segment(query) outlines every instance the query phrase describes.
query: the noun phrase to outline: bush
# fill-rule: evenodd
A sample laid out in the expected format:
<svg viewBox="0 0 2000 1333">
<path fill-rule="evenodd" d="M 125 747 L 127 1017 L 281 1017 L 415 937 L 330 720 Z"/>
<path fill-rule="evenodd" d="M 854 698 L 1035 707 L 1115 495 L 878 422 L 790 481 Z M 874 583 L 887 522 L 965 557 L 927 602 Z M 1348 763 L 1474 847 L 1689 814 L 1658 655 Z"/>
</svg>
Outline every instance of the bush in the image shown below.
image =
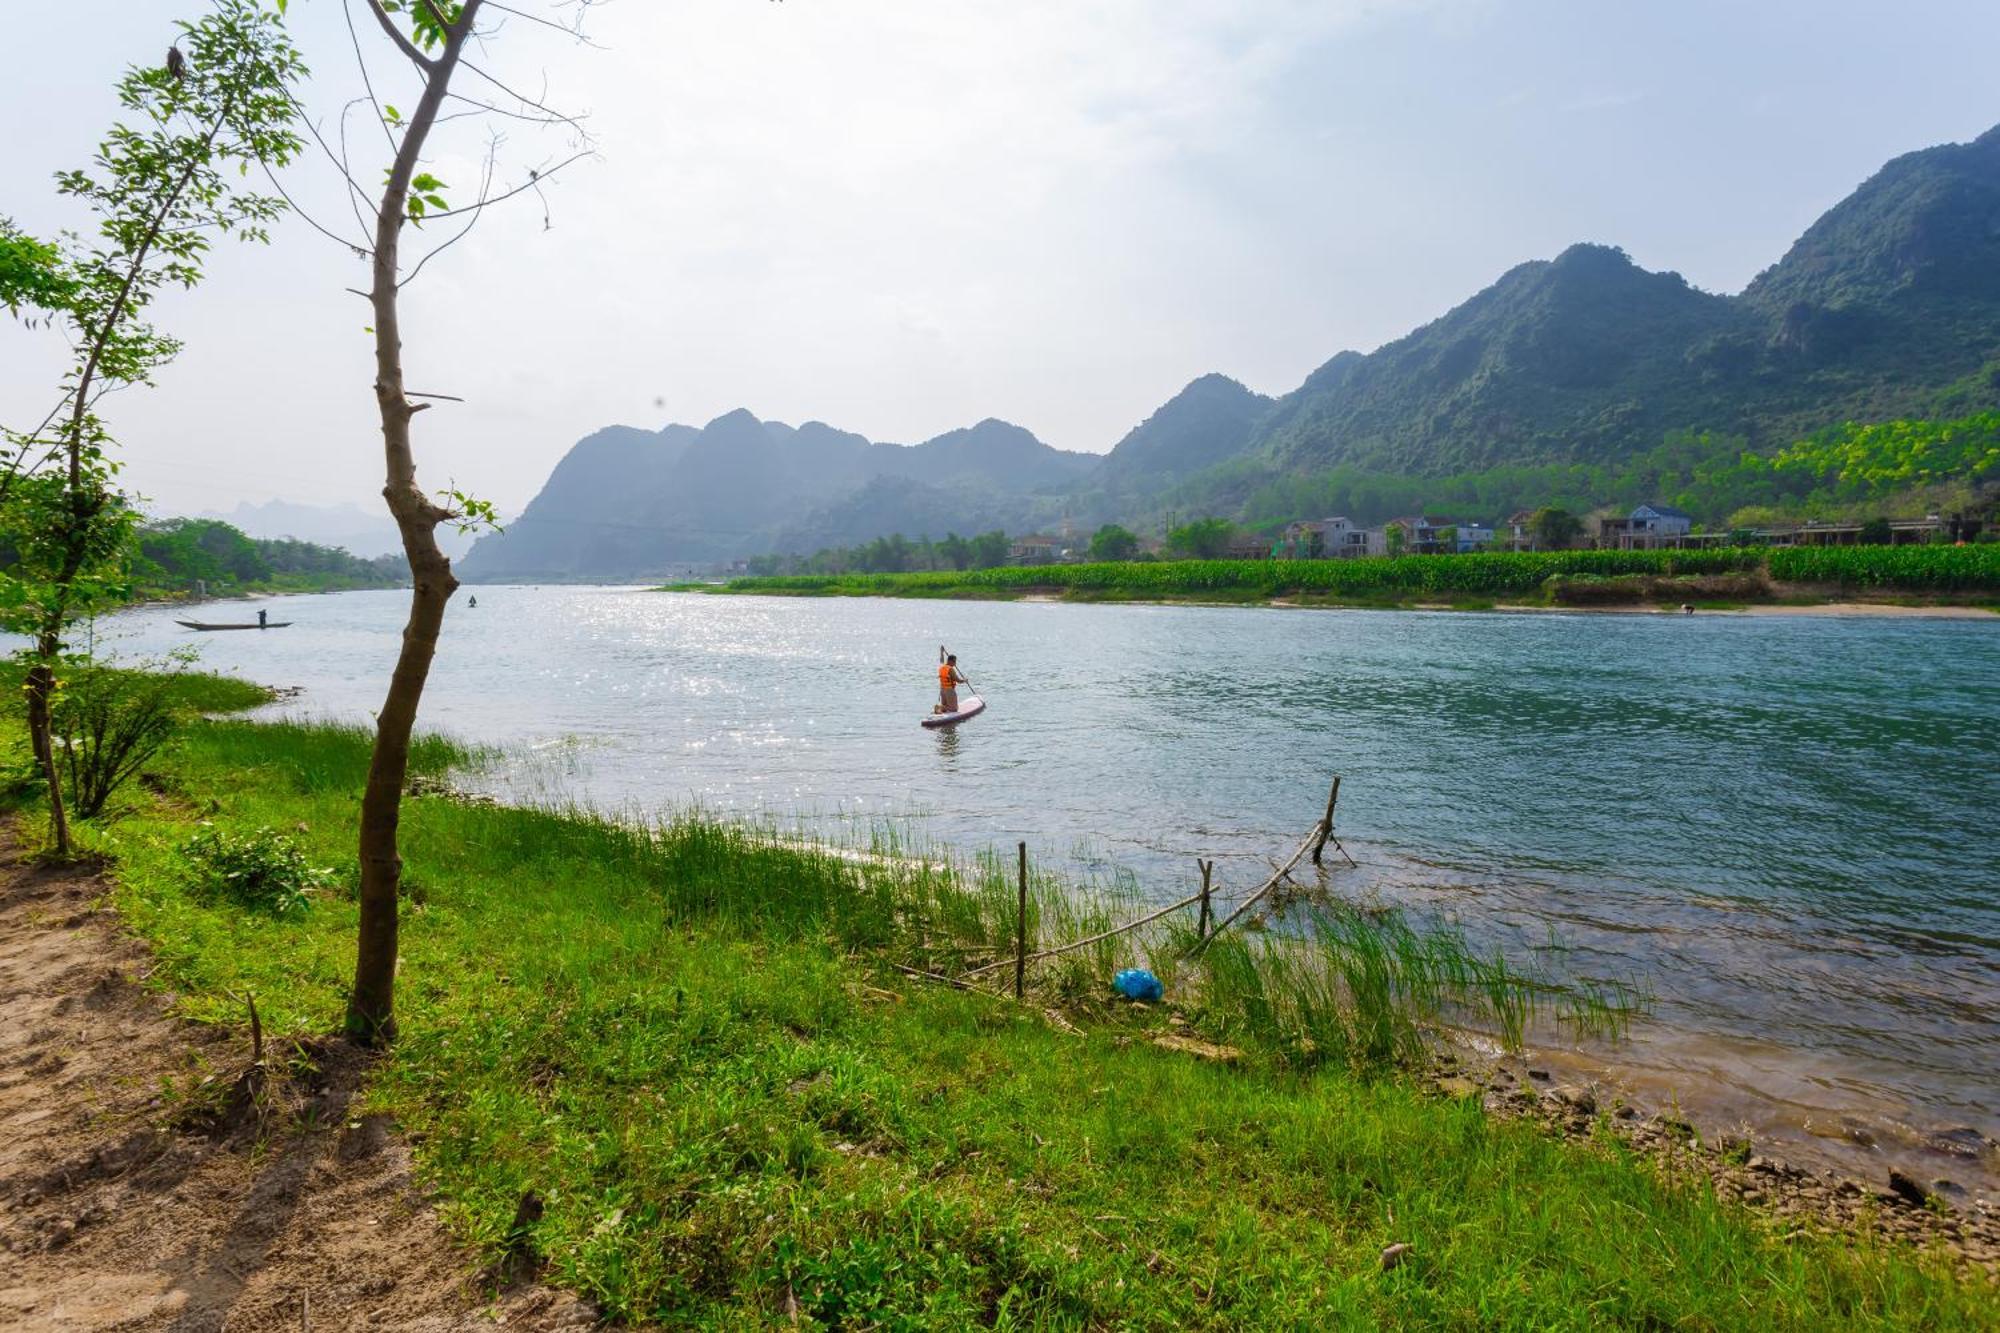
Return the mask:
<svg viewBox="0 0 2000 1333">
<path fill-rule="evenodd" d="M 244 907 L 282 915 L 304 908 L 312 891 L 326 887 L 333 879 L 332 869 L 312 867 L 294 838 L 265 826 L 247 834 L 233 834 L 206 823 L 180 849 L 197 890 L 227 898 Z"/>
<path fill-rule="evenodd" d="M 63 670 L 60 687 L 51 704 L 51 726 L 63 770 L 64 782 L 74 815 L 88 819 L 100 814 L 111 796 L 171 740 L 179 724 L 178 675 L 160 672 L 156 663 L 137 670 L 115 669 L 80 661 Z"/>
</svg>

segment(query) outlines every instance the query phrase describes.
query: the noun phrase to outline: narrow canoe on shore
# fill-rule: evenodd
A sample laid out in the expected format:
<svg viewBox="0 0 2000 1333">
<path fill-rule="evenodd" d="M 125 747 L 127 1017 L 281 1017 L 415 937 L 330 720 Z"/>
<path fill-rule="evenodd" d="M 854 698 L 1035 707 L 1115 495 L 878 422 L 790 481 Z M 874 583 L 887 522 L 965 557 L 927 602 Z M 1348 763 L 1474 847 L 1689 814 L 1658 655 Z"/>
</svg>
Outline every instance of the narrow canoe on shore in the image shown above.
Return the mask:
<svg viewBox="0 0 2000 1333">
<path fill-rule="evenodd" d="M 206 632 L 238 630 L 251 630 L 288 627 L 293 622 L 271 622 L 215 623 L 178 620 L 174 622 L 191 630 Z"/>
</svg>

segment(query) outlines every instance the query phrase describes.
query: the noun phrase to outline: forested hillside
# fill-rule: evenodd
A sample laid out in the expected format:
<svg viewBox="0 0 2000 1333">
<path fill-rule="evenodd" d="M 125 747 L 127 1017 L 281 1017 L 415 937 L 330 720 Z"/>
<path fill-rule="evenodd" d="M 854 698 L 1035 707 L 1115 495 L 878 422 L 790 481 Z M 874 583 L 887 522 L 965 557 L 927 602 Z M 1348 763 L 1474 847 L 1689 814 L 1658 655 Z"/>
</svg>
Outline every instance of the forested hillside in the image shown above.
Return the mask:
<svg viewBox="0 0 2000 1333">
<path fill-rule="evenodd" d="M 205 590 L 210 596 L 250 591 L 263 592 L 323 591 L 399 586 L 407 582 L 409 572 L 402 556 L 357 557 L 344 550 L 291 539 L 254 539 L 221 521 L 177 518 L 147 523 L 135 532 L 129 557 L 132 583 L 138 596 L 178 596 Z"/>
<path fill-rule="evenodd" d="M 863 545 L 876 538 L 1115 523 L 1158 534 L 1169 515 L 1214 514 L 1259 525 L 1339 513 L 1369 522 L 1424 508 L 1491 520 L 1552 503 L 1580 510 L 1666 499 L 1717 525 L 1744 508 L 1789 513 L 1983 503 L 1995 477 L 1982 449 L 2000 393 L 2000 128 L 1971 143 L 1930 148 L 1896 158 L 1834 207 L 1739 296 L 1702 292 L 1675 273 L 1645 272 L 1614 246 L 1585 244 L 1518 266 L 1442 317 L 1370 353 L 1340 352 L 1282 398 L 1267 398 L 1222 375 L 1201 376 L 1138 424 L 1104 457 L 1051 450 L 1023 429 L 992 419 L 912 448 L 877 444 L 814 422 L 795 429 L 736 411 L 698 430 L 610 428 L 578 444 L 512 531 L 483 539 L 462 567 L 467 578 L 618 577 L 663 572 L 680 563 Z"/>
</svg>

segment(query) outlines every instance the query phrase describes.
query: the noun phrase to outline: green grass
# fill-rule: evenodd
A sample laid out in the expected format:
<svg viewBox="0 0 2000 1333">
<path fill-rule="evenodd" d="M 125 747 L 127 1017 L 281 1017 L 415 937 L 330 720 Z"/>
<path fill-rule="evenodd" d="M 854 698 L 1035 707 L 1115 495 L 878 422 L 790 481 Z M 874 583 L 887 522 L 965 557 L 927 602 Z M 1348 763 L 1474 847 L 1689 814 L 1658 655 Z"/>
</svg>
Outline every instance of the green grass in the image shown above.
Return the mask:
<svg viewBox="0 0 2000 1333">
<path fill-rule="evenodd" d="M 1767 574 L 1781 581 L 1833 585 L 1843 589 L 1955 594 L 2000 591 L 2000 544 L 1976 546 L 1854 547 L 1656 551 L 1509 552 L 1442 556 L 1372 557 L 1324 561 L 1226 560 L 1102 563 L 888 574 L 800 575 L 739 578 L 701 590 L 730 593 L 928 597 L 1001 597 L 1048 592 L 1076 601 L 1171 600 L 1246 602 L 1286 597 L 1317 604 L 1473 603 L 1501 598 L 1545 601 L 1552 580 L 1645 578 L 1671 580 Z"/>
<path fill-rule="evenodd" d="M 1330 908 L 1291 936 L 1223 937 L 1187 1009 L 1197 1029 L 1246 1048 L 1241 1067 L 1223 1067 L 1151 1046 L 1165 1013 L 1106 1001 L 1106 969 L 1140 952 L 1184 992 L 1193 974 L 1169 966 L 1185 926 L 1050 967 L 1041 1004 L 1066 996 L 1080 1033 L 1058 1029 L 1035 1007 L 907 980 L 884 964 L 896 956 L 945 970 L 995 955 L 1013 928 L 1011 866 L 989 859 L 961 876 L 762 845 L 743 832 L 690 820 L 651 829 L 428 796 L 406 802 L 408 884 L 400 991 L 401 1040 L 367 1095 L 404 1125 L 449 1225 L 490 1256 L 519 1239 L 547 1260 L 550 1279 L 591 1295 L 618 1318 L 681 1327 L 785 1327 L 789 1300 L 810 1320 L 847 1328 L 1495 1328 L 1992 1327 L 2000 1306 L 1991 1288 L 1953 1280 L 1943 1262 L 1860 1239 L 1781 1241 L 1695 1184 L 1666 1179 L 1613 1142 L 1567 1144 L 1463 1102 L 1428 1099 L 1388 1072 L 1410 1057 L 1425 1016 L 1463 1012 L 1527 1021 L 1540 987 L 1398 919 Z M 337 1026 L 352 960 L 355 910 L 345 887 L 286 917 L 234 909 L 193 887 L 180 849 L 197 827 L 182 805 L 143 802 L 90 835 L 120 860 L 118 904 L 193 1017 L 235 1023 L 247 988 L 276 1032 L 320 1034 Z M 367 746 L 360 730 L 216 722 L 191 730 L 168 774 L 219 826 L 292 830 L 309 857 L 353 885 L 352 832 Z M 1068 939 L 1122 910 L 1115 897 L 1078 900 L 1038 881 L 1029 923 L 1037 939 Z M 433 778 L 466 756 L 447 742 L 420 745 L 414 766 Z M 524 1238 L 509 1229 L 526 1190 L 546 1203 Z M 1410 1263 L 1381 1272 L 1379 1251 L 1397 1241 L 1415 1246 Z"/>
<path fill-rule="evenodd" d="M 144 668 L 92 667 L 110 674 L 123 676 L 144 669 L 148 674 L 165 675 L 171 682 L 170 697 L 177 706 L 190 714 L 240 712 L 268 702 L 274 697 L 270 688 L 235 677 L 189 669 L 170 669 L 163 672 Z M 26 674 L 26 663 L 21 656 L 0 657 L 0 690 L 4 690 L 9 708 L 0 711 L 0 718 L 18 725 L 20 710 L 17 698 Z M 58 689 L 65 673 L 73 668 L 66 663 L 57 672 Z M 11 738 L 14 744 L 25 746 L 21 738 Z"/>
</svg>

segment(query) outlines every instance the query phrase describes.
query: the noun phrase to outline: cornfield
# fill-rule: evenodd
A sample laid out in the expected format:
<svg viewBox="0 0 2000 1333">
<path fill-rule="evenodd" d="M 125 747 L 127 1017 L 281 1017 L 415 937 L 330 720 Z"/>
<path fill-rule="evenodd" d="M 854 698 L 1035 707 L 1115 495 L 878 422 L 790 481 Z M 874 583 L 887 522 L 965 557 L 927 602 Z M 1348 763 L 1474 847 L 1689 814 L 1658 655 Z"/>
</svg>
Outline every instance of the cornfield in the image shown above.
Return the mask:
<svg viewBox="0 0 2000 1333">
<path fill-rule="evenodd" d="M 959 596 L 1033 589 L 1126 595 L 1138 598 L 1237 594 L 1264 597 L 1305 594 L 1364 599 L 1523 597 L 1537 595 L 1551 577 L 1694 576 L 1767 571 L 1774 581 L 1846 588 L 1922 592 L 2000 592 L 2000 544 L 1965 546 L 1850 546 L 1660 551 L 1575 551 L 1374 557 L 1317 561 L 1203 560 L 1002 567 L 968 571 L 745 577 L 729 582 L 728 591 L 809 594 Z"/>
<path fill-rule="evenodd" d="M 1784 582 L 1839 585 L 1844 588 L 1901 589 L 1916 591 L 2000 591 L 2000 543 L 1968 546 L 1872 546 L 1779 548 L 1768 553 L 1771 577 Z"/>
<path fill-rule="evenodd" d="M 1690 575 L 1742 572 L 1759 567 L 1764 552 L 1734 549 L 1709 551 L 1584 551 L 1355 558 L 1323 561 L 1211 560 L 1005 567 L 971 571 L 933 571 L 917 573 L 773 576 L 732 580 L 731 591 L 902 595 L 945 594 L 984 589 L 998 591 L 1032 588 L 1130 594 L 1138 597 L 1238 593 L 1271 596 L 1304 593 L 1362 598 L 1419 595 L 1479 598 L 1534 595 L 1551 576 Z"/>
</svg>

